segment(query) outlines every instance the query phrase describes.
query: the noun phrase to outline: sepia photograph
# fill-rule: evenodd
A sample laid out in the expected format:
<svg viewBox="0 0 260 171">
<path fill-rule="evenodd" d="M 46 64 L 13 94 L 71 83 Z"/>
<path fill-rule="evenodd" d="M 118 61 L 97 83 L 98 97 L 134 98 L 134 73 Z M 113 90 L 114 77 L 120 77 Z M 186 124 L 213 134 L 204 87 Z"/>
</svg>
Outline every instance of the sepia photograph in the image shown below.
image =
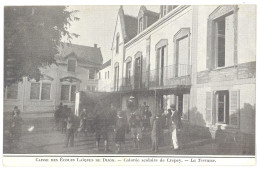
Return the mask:
<svg viewBox="0 0 260 171">
<path fill-rule="evenodd" d="M 53 155 L 114 156 L 209 156 L 234 156 L 255 158 L 256 102 L 256 5 L 238 4 L 236 5 L 89 5 L 43 6 L 4 6 L 4 19 L 3 126 L 3 156 Z"/>
</svg>

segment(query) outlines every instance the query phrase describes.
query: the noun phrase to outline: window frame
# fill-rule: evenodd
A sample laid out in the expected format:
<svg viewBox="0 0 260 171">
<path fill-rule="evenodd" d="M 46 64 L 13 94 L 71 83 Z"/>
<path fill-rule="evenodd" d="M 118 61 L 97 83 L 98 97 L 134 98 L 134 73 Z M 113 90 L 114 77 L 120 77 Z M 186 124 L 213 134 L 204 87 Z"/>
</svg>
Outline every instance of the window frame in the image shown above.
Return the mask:
<svg viewBox="0 0 260 171">
<path fill-rule="evenodd" d="M 29 99 L 32 101 L 51 101 L 52 99 L 51 93 L 52 89 L 52 83 L 47 81 L 41 81 L 37 82 L 31 82 L 30 88 L 30 92 Z M 49 95 L 49 99 L 42 99 L 42 88 L 43 84 L 47 84 L 50 85 L 50 91 L 49 89 L 50 94 Z M 32 84 L 39 84 L 39 98 L 32 99 L 31 95 L 32 93 Z"/>
<path fill-rule="evenodd" d="M 61 95 L 60 93 L 60 99 L 62 102 L 75 102 L 75 98 L 74 101 L 72 101 L 71 97 L 72 93 L 72 86 L 75 86 L 75 93 L 77 90 L 77 84 L 75 83 L 63 83 L 62 82 L 60 91 Z M 62 99 L 62 86 L 69 86 L 69 90 L 68 94 L 69 96 L 68 100 L 66 99 Z"/>
<path fill-rule="evenodd" d="M 238 61 L 237 54 L 237 39 L 238 35 L 237 35 L 238 15 L 238 6 L 236 5 L 227 5 L 223 6 L 220 6 L 215 9 L 209 16 L 208 18 L 207 38 L 207 56 L 206 67 L 208 70 L 212 70 L 217 69 L 228 67 L 226 63 L 225 66 L 219 67 L 217 67 L 216 54 L 216 35 L 215 37 L 216 31 L 216 21 L 220 19 L 221 18 L 225 17 L 225 18 L 230 15 L 233 15 L 233 23 L 234 29 L 233 27 L 234 44 L 232 45 L 234 50 L 233 61 L 233 65 L 231 66 L 235 66 L 239 63 L 236 62 Z"/>
<path fill-rule="evenodd" d="M 230 106 L 229 102 L 230 98 L 229 95 L 229 91 L 227 90 L 220 90 L 215 92 L 215 103 L 214 101 L 215 107 L 215 112 L 216 120 L 216 124 L 224 124 L 229 125 L 229 104 Z M 223 121 L 219 121 L 219 104 L 221 103 L 225 104 L 222 106 L 224 106 L 223 113 L 224 111 L 223 116 Z M 220 97 L 219 99 L 220 94 L 222 94 L 224 98 L 223 100 L 225 101 L 221 102 L 220 101 Z"/>
</svg>

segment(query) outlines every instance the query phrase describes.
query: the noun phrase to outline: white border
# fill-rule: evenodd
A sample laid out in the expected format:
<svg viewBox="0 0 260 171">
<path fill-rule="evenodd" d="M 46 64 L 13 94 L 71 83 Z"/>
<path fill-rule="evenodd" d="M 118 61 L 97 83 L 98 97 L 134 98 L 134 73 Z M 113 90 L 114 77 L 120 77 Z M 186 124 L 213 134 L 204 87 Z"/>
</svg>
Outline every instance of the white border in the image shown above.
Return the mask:
<svg viewBox="0 0 260 171">
<path fill-rule="evenodd" d="M 180 4 L 201 5 L 205 5 L 228 4 L 257 4 L 257 11 L 259 11 L 259 0 L 217 0 L 213 1 L 205 0 L 198 0 L 194 1 L 190 0 L 163 0 L 165 1 L 157 0 L 113 0 L 107 1 L 109 0 L 90 0 L 86 1 L 80 0 L 57 0 L 53 1 L 39 0 L 1 0 L 0 3 L 1 7 L 0 10 L 0 18 L 3 19 L 3 6 L 14 5 L 27 5 L 25 6 L 34 5 L 120 5 L 145 5 L 149 4 L 150 5 L 173 4 Z M 257 167 L 251 167 L 247 168 L 241 167 L 229 168 L 217 167 L 213 167 L 209 166 L 197 168 L 185 167 L 180 169 L 188 169 L 213 170 L 232 169 L 241 170 L 250 169 L 259 170 L 259 165 L 257 162 Z M 0 29 L 2 34 L 0 36 L 1 40 L 0 44 L 2 48 L 1 49 L 1 54 L 2 58 L 1 63 L 2 68 L 1 79 L 2 81 L 3 79 L 3 20 L 2 20 Z M 257 115 L 258 111 L 259 97 L 259 92 L 260 91 L 256 90 L 256 122 L 259 123 L 259 116 Z M 124 168 L 120 167 L 114 168 L 116 167 L 111 167 L 108 169 L 116 169 L 120 170 L 124 169 L 128 169 L 130 170 L 144 168 L 140 167 L 130 168 L 132 167 Z M 259 142 L 258 130 L 260 130 L 259 125 L 260 124 L 256 124 L 256 141 Z M 260 69 L 256 68 L 256 78 L 257 76 L 256 84 L 259 85 L 259 70 Z M 0 136 L 2 141 L 3 133 L 2 128 L 3 122 L 2 118 L 0 122 L 1 127 Z M 180 167 L 163 167 L 162 169 L 174 170 Z M 256 144 L 256 157 L 259 153 L 259 149 L 257 143 Z M 161 169 L 161 168 L 156 167 L 150 168 L 146 168 L 150 170 L 156 170 Z M 47 169 L 45 168 L 25 168 L 30 170 L 41 169 Z M 257 14 L 257 28 L 259 28 L 259 17 Z M 1 140 L 0 145 L 1 151 L 3 155 L 2 149 L 3 145 Z M 3 100 L 1 100 L 1 112 L 3 109 Z M 260 66 L 258 60 L 257 60 L 255 65 Z M 0 84 L 0 88 L 3 88 L 3 81 Z M 0 91 L 1 94 L 0 97 L 3 98 L 3 91 Z M 62 169 L 69 170 L 73 169 L 68 167 Z M 257 34 L 257 42 L 259 42 L 259 34 Z M 95 169 L 101 169 L 101 167 L 95 167 Z M 80 168 L 85 170 L 91 168 Z M 259 49 L 259 44 L 257 44 L 257 49 Z M 3 168 L 8 170 L 11 168 Z M 256 53 L 258 57 L 258 50 Z"/>
</svg>

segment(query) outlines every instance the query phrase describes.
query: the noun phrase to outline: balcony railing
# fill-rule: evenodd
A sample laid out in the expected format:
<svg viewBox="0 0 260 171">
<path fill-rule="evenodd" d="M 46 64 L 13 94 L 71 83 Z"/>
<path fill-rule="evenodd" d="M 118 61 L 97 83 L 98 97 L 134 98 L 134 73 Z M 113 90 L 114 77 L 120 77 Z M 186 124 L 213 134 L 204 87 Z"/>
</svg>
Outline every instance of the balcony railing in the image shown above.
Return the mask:
<svg viewBox="0 0 260 171">
<path fill-rule="evenodd" d="M 107 89 L 108 86 L 111 87 L 111 91 L 120 91 L 125 92 L 123 91 L 142 90 L 147 90 L 159 88 L 168 88 L 176 86 L 187 86 L 191 84 L 191 65 L 186 65 L 181 64 L 177 65 L 165 66 L 165 67 L 140 73 L 136 76 L 134 75 L 129 77 L 125 77 L 116 81 L 114 79 L 111 84 L 102 86 L 105 87 L 102 89 Z"/>
</svg>

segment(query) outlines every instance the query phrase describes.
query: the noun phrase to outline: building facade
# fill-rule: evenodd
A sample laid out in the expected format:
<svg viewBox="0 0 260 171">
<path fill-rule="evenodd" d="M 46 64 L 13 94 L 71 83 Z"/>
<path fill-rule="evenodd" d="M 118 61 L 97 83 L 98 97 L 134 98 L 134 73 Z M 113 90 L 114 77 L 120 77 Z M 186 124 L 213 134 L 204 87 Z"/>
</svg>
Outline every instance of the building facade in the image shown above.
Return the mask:
<svg viewBox="0 0 260 171">
<path fill-rule="evenodd" d="M 121 103 L 122 109 L 126 109 L 126 103 L 130 96 L 135 96 L 139 104 L 147 103 L 150 107 L 152 113 L 156 113 L 160 108 L 167 110 L 170 104 L 176 104 L 177 108 L 182 114 L 183 123 L 208 129 L 213 139 L 218 131 L 222 130 L 232 134 L 243 133 L 249 135 L 254 135 L 255 131 L 255 105 L 256 79 L 255 75 L 256 59 L 256 7 L 252 5 L 206 6 L 185 6 L 187 5 L 173 6 L 168 5 L 166 6 L 160 6 L 160 13 L 151 12 L 143 6 L 141 7 L 137 17 L 127 16 L 124 12 L 123 7 L 120 7 L 118 14 L 112 43 L 111 74 L 111 92 L 121 92 Z"/>
<path fill-rule="evenodd" d="M 80 90 L 97 91 L 97 79 L 96 75 L 102 64 L 102 60 L 103 60 L 100 48 L 98 48 L 96 44 L 92 47 L 77 45 L 73 44 L 69 46 L 65 44 L 59 48 L 59 54 L 55 58 L 57 64 L 53 64 L 44 68 L 40 68 L 42 75 L 39 81 L 33 80 L 29 80 L 24 76 L 23 81 L 16 84 L 12 84 L 10 87 L 6 87 L 4 95 L 4 111 L 8 111 L 12 110 L 14 106 L 18 106 L 21 111 L 25 113 L 44 112 L 52 112 L 61 102 L 69 107 L 74 108 L 75 92 Z"/>
</svg>

